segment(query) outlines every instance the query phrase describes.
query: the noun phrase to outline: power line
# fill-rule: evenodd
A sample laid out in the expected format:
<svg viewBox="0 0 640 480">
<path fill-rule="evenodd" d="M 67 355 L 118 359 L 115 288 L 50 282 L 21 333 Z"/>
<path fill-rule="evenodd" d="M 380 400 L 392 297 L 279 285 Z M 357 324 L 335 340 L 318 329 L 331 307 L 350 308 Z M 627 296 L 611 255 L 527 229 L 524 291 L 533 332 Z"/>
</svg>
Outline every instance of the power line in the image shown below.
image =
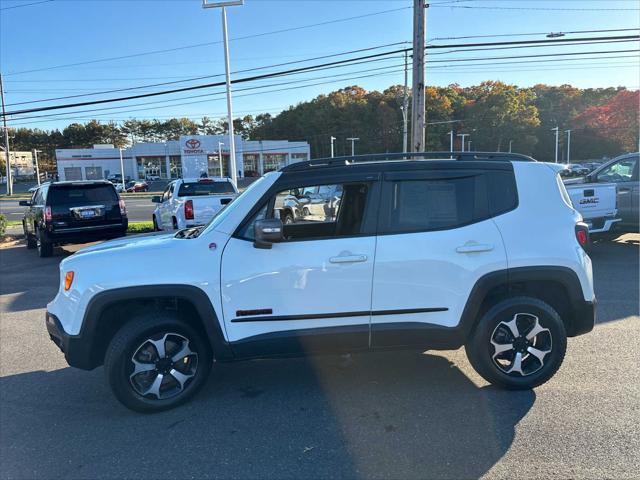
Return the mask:
<svg viewBox="0 0 640 480">
<path fill-rule="evenodd" d="M 16 111 L 6 112 L 5 116 L 17 115 L 36 112 L 45 111 L 116 102 L 176 93 L 220 86 L 224 85 L 224 82 L 217 82 L 208 84 L 185 87 L 177 89 L 142 94 L 125 97 L 98 100 L 59 105 L 48 106 Z M 544 54 L 514 56 L 490 57 L 434 60 L 430 63 L 456 62 L 460 62 L 480 60 L 492 60 L 547 57 L 570 56 L 592 54 L 628 53 L 640 51 L 637 49 L 630 49 L 628 50 L 616 50 L 592 52 L 575 52 Z M 275 72 L 232 80 L 232 84 L 241 83 L 311 71 L 322 68 L 326 68 L 351 62 L 357 59 L 348 59 L 328 63 L 298 68 L 285 71 Z M 408 49 L 400 49 L 395 51 L 382 53 L 373 54 L 358 58 L 358 60 L 372 60 L 384 56 L 401 53 Z"/>
<path fill-rule="evenodd" d="M 182 50 L 214 45 L 222 43 L 220 40 L 213 42 L 207 42 L 165 49 L 148 51 L 133 54 L 104 58 L 40 68 L 7 73 L 5 76 L 24 74 L 83 65 L 99 63 L 138 57 L 157 54 L 168 53 Z M 409 9 L 413 7 L 408 6 L 394 9 L 386 10 L 360 15 L 342 18 L 316 23 L 254 34 L 231 38 L 230 41 L 235 41 L 283 33 L 348 21 L 380 15 Z"/>
<path fill-rule="evenodd" d="M 0 12 L 1 11 L 20 8 L 31 6 L 33 6 L 41 4 L 53 2 L 55 0 L 43 0 L 39 1 L 25 4 L 22 4 L 5 7 L 0 8 Z"/>
<path fill-rule="evenodd" d="M 532 36 L 547 35 L 552 32 L 535 32 L 531 33 L 515 33 L 499 34 L 477 35 L 466 36 L 446 37 L 435 37 L 428 40 L 430 41 L 452 40 L 461 39 L 490 38 L 525 36 Z M 590 30 L 586 30 L 555 32 L 556 33 L 565 35 L 570 34 L 595 33 L 609 33 L 614 32 L 635 31 L 640 30 L 640 28 L 627 28 L 623 29 L 612 29 Z"/>
<path fill-rule="evenodd" d="M 466 44 L 428 45 L 425 49 L 464 48 L 471 48 L 479 50 L 496 50 L 500 47 L 509 48 L 552 46 L 556 44 L 575 45 L 581 44 L 612 43 L 620 41 L 631 41 L 640 39 L 640 36 L 627 35 L 628 36 L 586 37 L 574 39 L 528 40 L 501 42 L 486 42 Z M 8 104 L 10 106 L 38 103 L 112 93 L 145 89 L 150 87 L 172 85 L 222 76 L 222 74 L 194 77 L 189 79 L 172 81 L 134 87 L 123 88 L 85 94 L 70 95 Z M 321 59 L 331 58 L 359 52 L 368 51 L 399 44 L 395 43 L 346 52 L 307 59 L 236 71 L 234 74 L 249 72 L 306 62 Z M 329 63 L 320 66 L 330 66 L 342 64 L 361 59 L 366 59 L 411 51 L 410 47 L 403 49 Z M 200 87 L 185 87 L 164 92 L 157 92 L 147 95 L 159 95 L 179 92 L 197 88 L 206 88 L 212 86 L 219 86 L 216 84 L 210 84 Z M 316 67 L 304 67 L 283 72 L 282 75 L 289 74 L 315 68 Z M 139 98 L 144 98 L 136 95 L 112 100 L 117 101 Z M 73 106 L 88 105 L 87 101 Z M 39 107 L 42 108 L 63 108 L 65 107 Z M 95 102 L 105 102 L 110 100 L 98 100 Z M 480 49 L 476 47 L 493 47 Z M 448 53 L 458 52 L 462 50 L 457 50 Z M 19 110 L 16 114 L 25 112 Z"/>
<path fill-rule="evenodd" d="M 609 11 L 639 11 L 640 8 L 601 8 L 579 7 L 581 8 L 565 7 L 512 7 L 490 6 L 452 5 L 432 5 L 433 8 L 446 8 L 469 9 L 500 10 L 513 10 L 520 11 L 524 10 L 533 11 Z"/>
</svg>

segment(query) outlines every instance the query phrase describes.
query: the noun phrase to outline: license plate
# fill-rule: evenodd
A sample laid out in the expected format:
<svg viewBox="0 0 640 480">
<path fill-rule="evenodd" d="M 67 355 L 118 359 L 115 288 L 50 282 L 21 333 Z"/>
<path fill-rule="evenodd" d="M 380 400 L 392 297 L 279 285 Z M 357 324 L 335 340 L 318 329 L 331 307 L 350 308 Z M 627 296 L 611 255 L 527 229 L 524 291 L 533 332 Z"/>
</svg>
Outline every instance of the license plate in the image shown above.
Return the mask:
<svg viewBox="0 0 640 480">
<path fill-rule="evenodd" d="M 93 218 L 96 214 L 94 210 L 84 210 L 80 211 L 80 217 L 84 219 L 91 218 Z"/>
</svg>

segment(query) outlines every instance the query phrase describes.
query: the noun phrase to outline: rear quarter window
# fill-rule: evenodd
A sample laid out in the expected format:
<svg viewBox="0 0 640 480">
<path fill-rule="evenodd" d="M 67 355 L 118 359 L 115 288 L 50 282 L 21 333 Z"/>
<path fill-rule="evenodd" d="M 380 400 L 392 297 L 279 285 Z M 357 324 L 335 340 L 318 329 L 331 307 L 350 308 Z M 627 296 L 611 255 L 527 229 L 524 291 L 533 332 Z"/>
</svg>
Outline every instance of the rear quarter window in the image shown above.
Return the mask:
<svg viewBox="0 0 640 480">
<path fill-rule="evenodd" d="M 62 186 L 50 187 L 47 199 L 47 204 L 56 206 L 59 205 L 71 205 L 76 206 L 102 204 L 110 204 L 118 202 L 118 197 L 114 187 L 111 185 L 99 184 L 101 185 L 84 185 Z"/>
</svg>

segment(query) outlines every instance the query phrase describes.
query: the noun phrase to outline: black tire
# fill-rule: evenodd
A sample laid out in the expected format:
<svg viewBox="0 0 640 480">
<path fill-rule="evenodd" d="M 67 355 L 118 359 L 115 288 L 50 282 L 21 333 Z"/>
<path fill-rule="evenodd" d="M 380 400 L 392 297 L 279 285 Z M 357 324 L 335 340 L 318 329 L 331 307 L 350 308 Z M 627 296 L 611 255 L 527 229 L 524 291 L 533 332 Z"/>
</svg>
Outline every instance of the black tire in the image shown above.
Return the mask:
<svg viewBox="0 0 640 480">
<path fill-rule="evenodd" d="M 172 220 L 173 228 L 174 230 L 178 230 L 179 226 L 178 228 L 178 223 L 176 218 L 174 216 Z"/>
<path fill-rule="evenodd" d="M 290 211 L 286 211 L 282 216 L 282 222 L 285 226 L 286 225 L 294 223 L 294 218 Z"/>
<path fill-rule="evenodd" d="M 158 231 L 161 229 L 159 229 L 155 215 L 154 214 L 152 218 L 153 224 L 153 231 Z"/>
<path fill-rule="evenodd" d="M 42 258 L 51 257 L 53 253 L 53 244 L 47 241 L 42 238 L 42 234 L 39 230 L 37 234 L 36 244 L 38 251 L 38 255 Z"/>
<path fill-rule="evenodd" d="M 115 396 L 123 405 L 132 410 L 144 413 L 153 413 L 173 408 L 186 402 L 205 384 L 212 366 L 212 354 L 205 335 L 200 333 L 171 313 L 155 311 L 141 314 L 123 326 L 114 336 L 107 349 L 104 365 L 107 380 Z M 188 342 L 188 347 L 196 356 L 190 356 L 188 368 L 193 368 L 192 362 L 195 357 L 195 369 L 190 373 L 194 375 L 185 381 L 183 389 L 166 398 L 159 398 L 152 394 L 142 395 L 139 390 L 140 385 L 134 386 L 135 376 L 130 381 L 130 376 L 134 370 L 133 357 L 151 339 L 158 341 L 164 338 L 184 337 Z M 162 379 L 160 385 L 174 385 L 174 390 L 179 387 L 176 378 L 164 372 L 168 379 Z M 159 370 L 153 370 L 147 374 L 143 373 L 137 374 L 153 376 L 157 380 Z M 172 369 L 177 365 L 183 365 L 182 360 L 165 368 Z M 163 342 L 168 354 L 173 353 L 168 347 L 170 342 Z M 152 352 L 158 352 L 152 347 Z"/>
<path fill-rule="evenodd" d="M 29 249 L 35 249 L 37 246 L 37 241 L 35 237 L 27 232 L 24 221 L 23 222 L 23 230 L 26 241 L 26 248 Z"/>
<path fill-rule="evenodd" d="M 565 327 L 557 312 L 549 305 L 541 300 L 529 297 L 516 297 L 501 301 L 486 312 L 475 327 L 465 346 L 467 357 L 478 374 L 494 385 L 508 389 L 530 389 L 545 383 L 555 374 L 562 364 L 566 350 L 567 340 Z M 532 331 L 529 327 L 534 321 L 536 317 L 540 326 L 547 330 L 531 338 L 536 343 L 526 342 L 526 336 Z M 515 337 L 505 323 L 515 319 L 521 337 Z M 494 357 L 498 349 L 492 344 L 492 340 L 498 344 L 513 345 L 513 349 L 508 350 Z M 536 355 L 529 354 L 527 348 L 536 348 L 537 353 L 549 350 L 540 362 Z M 507 372 L 515 366 L 519 350 L 521 359 L 520 371 Z"/>
</svg>

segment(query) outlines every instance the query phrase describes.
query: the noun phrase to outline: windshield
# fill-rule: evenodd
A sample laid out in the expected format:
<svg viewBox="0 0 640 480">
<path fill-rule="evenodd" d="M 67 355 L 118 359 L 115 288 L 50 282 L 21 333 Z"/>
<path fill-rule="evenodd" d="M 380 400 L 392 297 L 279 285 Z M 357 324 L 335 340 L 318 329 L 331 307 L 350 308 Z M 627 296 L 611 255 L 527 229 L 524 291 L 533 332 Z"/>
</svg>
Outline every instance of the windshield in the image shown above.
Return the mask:
<svg viewBox="0 0 640 480">
<path fill-rule="evenodd" d="M 197 182 L 183 183 L 180 187 L 178 193 L 178 197 L 193 196 L 202 196 L 222 194 L 234 194 L 235 192 L 233 185 L 229 182 L 218 182 L 208 181 L 210 182 L 201 181 Z"/>
<path fill-rule="evenodd" d="M 110 203 L 117 202 L 118 198 L 114 187 L 109 184 L 90 184 L 88 185 L 56 185 L 50 189 L 48 199 L 48 204 L 58 206 L 78 206 L 109 202 Z"/>
</svg>

